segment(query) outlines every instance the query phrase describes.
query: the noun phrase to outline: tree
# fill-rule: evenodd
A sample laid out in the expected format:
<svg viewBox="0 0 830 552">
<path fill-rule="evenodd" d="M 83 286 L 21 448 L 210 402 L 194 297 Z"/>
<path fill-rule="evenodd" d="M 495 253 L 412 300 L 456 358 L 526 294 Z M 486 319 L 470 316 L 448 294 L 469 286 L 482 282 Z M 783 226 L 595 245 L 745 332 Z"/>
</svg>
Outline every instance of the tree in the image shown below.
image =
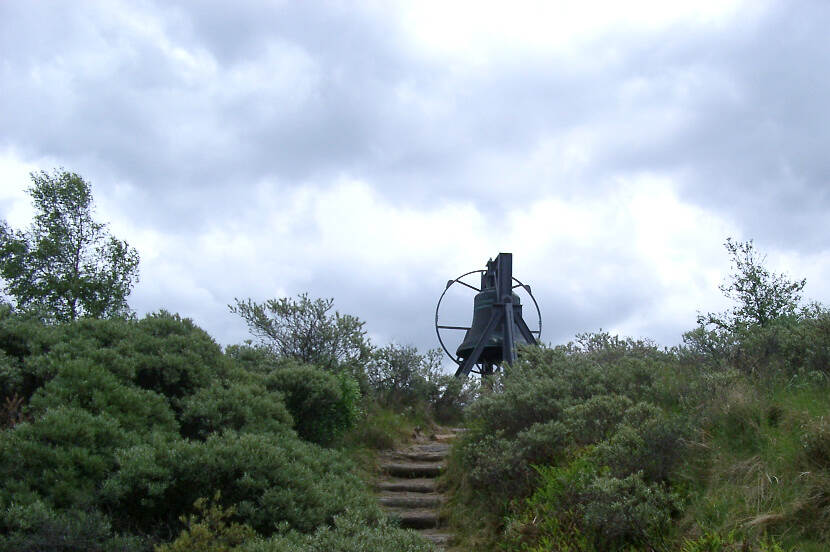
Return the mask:
<svg viewBox="0 0 830 552">
<path fill-rule="evenodd" d="M 791 282 L 785 275 L 770 273 L 763 265 L 766 258 L 755 251 L 753 241 L 737 242 L 728 237 L 725 246 L 731 257 L 732 271 L 728 282 L 718 286 L 724 295 L 738 304 L 724 314 L 709 314 L 698 316 L 698 323 L 702 326 L 710 325 L 720 330 L 733 331 L 737 329 L 755 326 L 765 327 L 774 321 L 783 317 L 797 315 L 801 299 L 801 293 L 806 283 L 806 279 Z"/>
<path fill-rule="evenodd" d="M 15 301 L 17 308 L 36 313 L 43 319 L 51 321 L 67 321 L 86 316 L 100 318 L 126 315 L 130 312 L 126 299 L 138 277 L 139 255 L 134 248 L 110 235 L 105 224 L 95 222 L 92 217 L 92 196 L 90 184 L 77 174 L 61 170 L 50 175 L 44 171 L 31 174 L 33 186 L 27 190 L 37 211 L 31 227 L 25 232 L 11 229 L 6 221 L 0 222 L 0 276 L 4 281 L 4 291 Z"/>
<path fill-rule="evenodd" d="M 306 293 L 299 295 L 297 300 L 289 298 L 270 299 L 261 304 L 253 302 L 250 298 L 244 301 L 235 298 L 236 305 L 229 305 L 230 311 L 242 317 L 253 334 L 258 337 L 264 346 L 280 357 L 292 358 L 328 369 L 334 369 L 342 365 L 361 366 L 368 360 L 372 348 L 363 329 L 364 323 L 352 315 L 342 315 L 336 310 L 333 315 L 329 313 L 333 305 L 333 299 L 310 299 Z"/>
</svg>

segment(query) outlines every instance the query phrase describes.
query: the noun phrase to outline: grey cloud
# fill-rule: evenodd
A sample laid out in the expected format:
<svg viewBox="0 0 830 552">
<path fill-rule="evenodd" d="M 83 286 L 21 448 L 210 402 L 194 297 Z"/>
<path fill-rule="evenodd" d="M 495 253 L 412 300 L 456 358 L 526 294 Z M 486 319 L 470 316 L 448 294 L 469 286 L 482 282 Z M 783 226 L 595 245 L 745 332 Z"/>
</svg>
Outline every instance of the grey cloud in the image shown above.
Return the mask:
<svg viewBox="0 0 830 552">
<path fill-rule="evenodd" d="M 677 183 L 684 199 L 738 222 L 746 233 L 773 245 L 807 251 L 828 246 L 830 230 L 823 222 L 829 203 L 827 154 L 829 75 L 825 72 L 830 46 L 825 36 L 830 10 L 820 2 L 777 3 L 749 25 L 741 18 L 722 28 L 682 27 L 634 36 L 623 29 L 588 46 L 573 58 L 550 55 L 494 61 L 490 70 L 454 69 L 438 59 L 420 56 L 404 43 L 395 24 L 372 12 L 343 5 L 287 2 L 280 5 L 250 1 L 229 5 L 218 2 L 69 5 L 0 2 L 0 145 L 13 147 L 29 160 L 49 156 L 92 179 L 98 197 L 115 198 L 119 186 L 121 214 L 135 224 L 182 237 L 184 244 L 213 228 L 268 219 L 255 202 L 259 186 L 278 199 L 301 187 L 324 190 L 341 175 L 364 179 L 386 201 L 423 210 L 451 201 L 468 201 L 499 225 L 504 207 L 517 209 L 541 197 L 603 197 L 614 188 L 616 177 L 648 173 L 665 175 Z M 268 285 L 335 299 L 337 309 L 360 316 L 374 334 L 424 346 L 433 345 L 432 309 L 444 282 L 420 281 L 408 287 L 385 287 L 383 278 L 359 282 L 348 266 L 327 269 L 312 251 L 291 262 L 305 263 L 312 275 L 276 274 L 253 290 L 210 286 L 211 273 L 198 282 L 214 295 L 207 306 L 198 298 L 182 298 L 180 304 L 233 340 L 241 332 L 225 309 L 223 295 L 275 294 Z M 660 308 L 650 276 L 630 267 L 638 260 L 597 245 L 593 250 L 572 251 L 562 274 L 530 277 L 544 310 L 546 339 L 564 342 L 577 331 L 622 325 L 644 310 Z M 141 305 L 171 304 L 172 285 L 139 295 Z M 654 329 L 660 342 L 673 342 L 693 321 Z M 585 162 L 569 165 L 563 157 L 568 147 L 585 147 Z M 585 281 L 578 298 L 560 290 L 572 281 Z M 618 276 L 614 281 L 598 277 L 591 269 L 599 264 Z M 293 228 L 313 236 L 313 221 Z M 257 277 L 233 275 L 242 288 Z M 192 74 L 178 55 L 195 59 Z M 251 82 L 244 79 L 246 69 L 255 70 Z"/>
</svg>

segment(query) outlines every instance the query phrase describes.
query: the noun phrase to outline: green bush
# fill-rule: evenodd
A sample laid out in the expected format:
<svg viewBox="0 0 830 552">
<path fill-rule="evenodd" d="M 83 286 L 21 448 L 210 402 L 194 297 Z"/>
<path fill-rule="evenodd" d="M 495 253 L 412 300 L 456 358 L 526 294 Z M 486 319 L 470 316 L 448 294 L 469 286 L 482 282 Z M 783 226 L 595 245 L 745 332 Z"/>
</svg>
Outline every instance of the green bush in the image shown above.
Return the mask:
<svg viewBox="0 0 830 552">
<path fill-rule="evenodd" d="M 140 387 L 152 390 L 170 398 L 179 398 L 193 393 L 200 388 L 206 387 L 216 378 L 225 375 L 230 369 L 230 364 L 215 341 L 205 332 L 193 324 L 191 320 L 163 311 L 149 315 L 137 323 L 138 334 L 134 337 L 133 350 L 130 355 L 135 365 L 135 381 Z"/>
<path fill-rule="evenodd" d="M 363 328 L 365 323 L 354 316 L 337 312 L 330 314 L 334 299 L 310 299 L 307 294 L 300 294 L 297 299 L 288 298 L 270 299 L 262 303 L 255 303 L 250 298 L 244 301 L 235 298 L 236 305 L 229 305 L 230 311 L 241 316 L 246 321 L 252 334 L 258 338 L 261 347 L 269 349 L 275 357 L 293 359 L 302 363 L 315 365 L 327 371 L 349 373 L 362 384 L 363 369 L 370 355 L 372 347 Z"/>
<path fill-rule="evenodd" d="M 568 430 L 560 421 L 555 420 L 545 423 L 538 423 L 521 432 L 512 439 L 506 439 L 499 435 L 474 436 L 462 449 L 460 456 L 467 481 L 474 489 L 501 500 L 528 494 L 532 489 L 536 478 L 533 465 L 553 462 L 564 454 L 566 446 L 570 443 Z"/>
<path fill-rule="evenodd" d="M 48 409 L 35 422 L 19 424 L 12 429 L 5 431 L 0 442 L 0 476 L 4 482 L 0 490 L 0 503 L 8 505 L 23 496 L 30 496 L 33 492 L 58 508 L 86 507 L 97 504 L 100 485 L 116 468 L 115 451 L 120 448 L 136 444 L 139 436 L 125 432 L 116 419 L 105 413 L 96 415 L 75 407 L 62 406 Z"/>
<path fill-rule="evenodd" d="M 562 467 L 539 467 L 540 480 L 537 489 L 526 502 L 526 508 L 519 519 L 514 519 L 509 526 L 508 541 L 517 546 L 531 547 L 535 550 L 544 550 L 544 544 L 557 543 L 557 549 L 580 551 L 600 550 L 605 551 L 628 550 L 632 545 L 649 549 L 659 548 L 669 528 L 672 514 L 678 509 L 679 500 L 661 484 L 650 484 L 643 481 L 641 473 L 631 474 L 623 478 L 617 478 L 598 468 L 590 458 L 576 460 Z"/>
<path fill-rule="evenodd" d="M 277 369 L 285 367 L 288 365 L 298 365 L 297 361 L 293 359 L 276 356 L 272 350 L 262 345 L 255 345 L 248 341 L 243 344 L 231 345 L 225 348 L 225 355 L 239 368 L 246 374 L 266 375 Z"/>
<path fill-rule="evenodd" d="M 207 490 L 221 492 L 223 506 L 234 506 L 240 519 L 262 534 L 269 535 L 282 523 L 305 533 L 328 523 L 338 514 L 353 509 L 368 518 L 377 515 L 377 507 L 356 475 L 352 474 L 353 466 L 338 452 L 325 450 L 288 435 L 240 433 L 227 431 L 220 434 L 212 434 L 204 442 L 183 440 L 169 441 L 157 440 L 120 450 L 116 453 L 118 468 L 102 485 L 103 500 L 110 510 L 117 513 L 119 523 L 128 524 L 149 533 L 176 526 L 178 516 L 189 508 Z"/>
<path fill-rule="evenodd" d="M 101 320 L 86 318 L 48 328 L 15 314 L 0 318 L 0 345 L 7 356 L 14 361 L 2 378 L 8 382 L 6 393 L 16 393 L 28 399 L 39 388 L 56 376 L 67 363 L 82 360 L 105 369 L 125 383 L 133 384 L 174 399 L 191 393 L 228 373 L 230 364 L 219 347 L 209 336 L 190 321 L 161 310 L 138 321 L 118 319 Z"/>
<path fill-rule="evenodd" d="M 466 407 L 473 403 L 478 397 L 480 392 L 480 381 L 473 378 L 457 378 L 451 375 L 440 375 L 435 379 L 439 392 L 431 400 L 430 406 L 433 417 L 440 423 L 448 424 L 457 423 L 464 418 Z"/>
<path fill-rule="evenodd" d="M 79 408 L 94 415 L 106 414 L 116 419 L 125 431 L 147 435 L 154 432 L 178 433 L 178 424 L 167 400 L 153 391 L 146 390 L 124 383 L 104 367 L 97 365 L 86 359 L 75 359 L 67 361 L 61 365 L 56 376 L 35 392 L 30 402 L 30 411 L 36 418 L 44 414 L 48 409 L 63 406 Z"/>
<path fill-rule="evenodd" d="M 649 484 L 644 481 L 640 472 L 622 478 L 604 475 L 594 479 L 582 489 L 575 489 L 576 493 L 572 499 L 579 516 L 579 524 L 583 526 L 585 532 L 593 536 L 595 546 L 601 550 L 626 549 L 631 544 L 656 548 L 663 543 L 664 536 L 668 533 L 672 516 L 679 510 L 680 500 L 660 484 Z"/>
<path fill-rule="evenodd" d="M 471 486 L 500 499 L 524 495 L 532 489 L 534 474 L 529 465 L 555 462 L 586 446 L 602 442 L 613 436 L 626 416 L 644 418 L 661 410 L 648 401 L 659 397 L 658 377 L 672 359 L 670 355 L 640 341 L 614 339 L 605 334 L 580 336 L 579 343 L 553 349 L 539 348 L 526 349 L 520 362 L 506 371 L 496 384 L 500 391 L 484 396 L 471 407 L 469 417 L 472 429 L 468 438 L 462 441 L 460 458 Z M 664 436 L 656 429 L 648 442 L 665 447 L 660 460 L 670 462 L 667 455 L 674 454 L 679 435 Z M 638 456 L 643 457 L 653 453 L 647 448 Z"/>
<path fill-rule="evenodd" d="M 229 429 L 239 431 L 273 433 L 282 433 L 293 425 L 293 420 L 284 403 L 282 395 L 277 392 L 269 392 L 263 384 L 248 383 L 234 383 L 224 384 L 216 382 L 209 386 L 201 389 L 182 400 L 182 436 L 204 440 L 212 433 Z"/>
<path fill-rule="evenodd" d="M 287 534 L 251 542 L 241 547 L 241 552 L 419 552 L 430 552 L 435 550 L 433 545 L 414 532 L 400 529 L 382 517 L 369 523 L 359 517 L 349 514 L 345 514 L 334 519 L 334 527 L 324 527 L 312 534 L 305 535 L 294 532 Z"/>
<path fill-rule="evenodd" d="M 372 398 L 382 406 L 400 411 L 405 410 L 427 420 L 434 419 L 442 423 L 456 423 L 463 417 L 463 408 L 475 399 L 478 389 L 477 381 L 473 379 L 460 379 L 443 373 L 441 367 L 441 350 L 433 350 L 421 355 L 415 347 L 392 344 L 385 347 L 374 350 L 366 367 L 366 375 Z"/>
<path fill-rule="evenodd" d="M 294 427 L 300 437 L 311 442 L 324 445 L 329 444 L 352 426 L 358 415 L 359 390 L 355 381 L 345 374 L 336 375 L 312 366 L 295 365 L 276 370 L 266 379 L 266 386 L 271 391 L 277 391 L 283 395 L 285 404 L 294 421 Z"/>
<path fill-rule="evenodd" d="M 54 374 L 35 366 L 28 365 L 30 358 L 44 353 L 61 340 L 58 328 L 46 326 L 36 319 L 14 313 L 8 306 L 4 305 L 0 307 L 0 350 L 3 354 L 2 372 L 0 372 L 0 390 L 3 394 L 2 398 L 18 395 L 26 400 L 42 385 Z"/>
<path fill-rule="evenodd" d="M 520 361 L 508 369 L 495 381 L 494 391 L 473 404 L 468 415 L 471 430 L 459 444 L 450 473 L 456 475 L 463 500 L 479 504 L 480 510 L 491 512 L 493 524 L 503 515 L 513 520 L 508 526 L 507 540 L 514 548 L 532 550 L 615 550 L 633 546 L 657 545 L 679 509 L 679 501 L 671 486 L 677 470 L 683 461 L 688 425 L 683 416 L 670 413 L 679 403 L 666 388 L 675 384 L 669 374 L 676 368 L 678 357 L 647 342 L 615 338 L 603 333 L 580 335 L 575 343 L 551 349 L 542 347 L 524 350 Z"/>
<path fill-rule="evenodd" d="M 625 412 L 633 404 L 630 399 L 622 395 L 597 395 L 580 404 L 569 407 L 563 412 L 563 417 L 573 442 L 578 445 L 584 445 L 598 442 L 609 436 L 618 426 Z"/>
<path fill-rule="evenodd" d="M 623 425 L 609 438 L 598 443 L 593 452 L 599 464 L 609 467 L 614 476 L 622 478 L 639 471 L 646 482 L 667 482 L 679 462 L 684 451 L 681 439 L 687 432 L 683 424 L 673 420 L 659 418 L 650 420 L 638 426 Z"/>
<path fill-rule="evenodd" d="M 246 523 L 264 536 L 292 530 L 308 534 L 333 524 L 335 517 L 346 512 L 367 523 L 376 523 L 381 513 L 344 454 L 301 440 L 291 428 L 294 424 L 306 439 L 329 444 L 353 423 L 358 412 L 359 393 L 354 379 L 268 356 L 249 346 L 230 348 L 227 355 L 191 321 L 162 311 L 140 320 L 81 320 L 47 327 L 0 308 L 0 389 L 3 393 L 4 428 L 0 442 L 0 478 L 1 544 L 15 550 L 74 550 L 147 549 L 148 543 L 168 539 L 181 529 L 179 515 L 190 512 L 193 502 L 206 493 L 222 492 L 222 511 L 236 511 L 233 522 Z M 199 521 L 187 527 L 199 533 Z"/>
<path fill-rule="evenodd" d="M 74 509 L 59 512 L 50 508 L 41 501 L 26 504 L 14 503 L 0 511 L 0 550 L 19 552 L 143 552 L 147 550 L 147 543 L 137 537 L 118 535 L 113 533 L 110 522 L 105 515 L 99 512 Z"/>
</svg>

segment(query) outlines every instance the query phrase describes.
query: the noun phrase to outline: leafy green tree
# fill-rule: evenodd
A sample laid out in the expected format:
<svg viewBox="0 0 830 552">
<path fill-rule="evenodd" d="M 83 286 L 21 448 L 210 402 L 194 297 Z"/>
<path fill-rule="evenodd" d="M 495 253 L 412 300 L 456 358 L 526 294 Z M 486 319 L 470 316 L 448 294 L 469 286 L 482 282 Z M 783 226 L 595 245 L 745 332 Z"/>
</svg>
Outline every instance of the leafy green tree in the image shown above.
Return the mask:
<svg viewBox="0 0 830 552">
<path fill-rule="evenodd" d="M 806 283 L 806 279 L 791 281 L 785 275 L 772 273 L 763 265 L 765 258 L 754 249 L 753 241 L 739 242 L 727 238 L 725 246 L 731 258 L 732 270 L 729 281 L 718 287 L 725 296 L 737 303 L 735 307 L 723 314 L 710 313 L 698 316 L 698 324 L 702 326 L 712 326 L 717 329 L 730 331 L 745 327 L 756 326 L 765 327 L 777 319 L 798 314 L 802 291 Z"/>
<path fill-rule="evenodd" d="M 123 316 L 130 312 L 126 299 L 138 277 L 139 256 L 136 250 L 108 233 L 106 225 L 94 221 L 91 186 L 77 174 L 62 170 L 50 175 L 44 171 L 31 174 L 33 185 L 28 190 L 37 212 L 30 228 L 25 232 L 11 229 L 6 221 L 0 222 L 0 275 L 5 283 L 5 292 L 14 299 L 18 308 L 36 313 L 45 320 L 66 321 L 86 317 L 104 317 Z"/>
<path fill-rule="evenodd" d="M 363 329 L 364 323 L 354 316 L 329 312 L 333 305 L 333 299 L 310 299 L 306 293 L 299 295 L 297 300 L 289 298 L 270 299 L 262 303 L 255 303 L 250 298 L 244 301 L 236 298 L 236 305 L 229 305 L 230 311 L 242 317 L 253 334 L 260 339 L 261 343 L 279 357 L 292 358 L 327 369 L 335 369 L 341 366 L 362 366 L 369 358 L 371 347 Z"/>
</svg>

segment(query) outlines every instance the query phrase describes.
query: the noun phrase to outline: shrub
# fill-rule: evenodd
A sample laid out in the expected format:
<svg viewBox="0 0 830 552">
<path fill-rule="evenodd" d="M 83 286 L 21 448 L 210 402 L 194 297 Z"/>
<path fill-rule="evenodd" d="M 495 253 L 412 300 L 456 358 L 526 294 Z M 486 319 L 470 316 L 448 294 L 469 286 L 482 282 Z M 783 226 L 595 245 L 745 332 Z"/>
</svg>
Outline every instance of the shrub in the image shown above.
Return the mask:
<svg viewBox="0 0 830 552">
<path fill-rule="evenodd" d="M 399 442 L 410 436 L 413 429 L 412 423 L 403 415 L 386 408 L 370 403 L 360 419 L 345 437 L 345 445 L 350 446 L 360 446 L 376 450 L 386 450 L 391 449 Z"/>
<path fill-rule="evenodd" d="M 162 311 L 138 321 L 118 319 L 102 320 L 86 318 L 52 327 L 46 327 L 17 316 L 0 317 L 0 341 L 6 354 L 12 361 L 0 376 L 0 383 L 7 387 L 6 393 L 17 393 L 26 399 L 60 372 L 61 368 L 74 361 L 83 361 L 100 367 L 111 373 L 126 384 L 133 384 L 173 399 L 192 393 L 229 372 L 229 363 L 216 343 L 204 332 L 187 319 Z"/>
<path fill-rule="evenodd" d="M 17 395 L 26 400 L 46 381 L 54 374 L 37 366 L 28 366 L 28 359 L 33 356 L 42 354 L 60 341 L 59 330 L 54 327 L 46 326 L 36 319 L 14 313 L 7 305 L 1 305 L 0 310 L 0 350 L 3 354 L 0 358 L 0 389 L 5 397 Z"/>
<path fill-rule="evenodd" d="M 266 380 L 267 388 L 272 391 L 279 391 L 284 397 L 285 404 L 294 421 L 294 427 L 301 438 L 319 444 L 329 444 L 346 430 L 350 428 L 356 419 L 358 411 L 359 390 L 356 383 L 346 374 L 335 375 L 312 366 L 291 366 L 274 371 Z"/>
<path fill-rule="evenodd" d="M 478 398 L 480 391 L 480 384 L 478 380 L 471 378 L 462 379 L 449 375 L 442 375 L 435 378 L 439 390 L 438 394 L 432 399 L 431 406 L 433 416 L 439 423 L 456 423 L 464 417 L 465 408 Z"/>
<path fill-rule="evenodd" d="M 5 432 L 0 443 L 0 476 L 4 482 L 0 495 L 3 504 L 10 504 L 20 495 L 30 495 L 33 491 L 58 508 L 76 508 L 97 504 L 100 483 L 115 470 L 115 449 L 136 444 L 137 437 L 126 432 L 114 418 L 105 413 L 96 415 L 75 407 L 62 406 L 49 409 L 38 419 L 30 423 L 22 423 Z"/>
<path fill-rule="evenodd" d="M 293 420 L 284 403 L 282 395 L 277 392 L 269 392 L 264 385 L 252 383 L 234 383 L 224 384 L 216 382 L 183 399 L 181 419 L 183 436 L 205 440 L 212 433 L 229 429 L 244 432 L 263 432 L 282 433 L 293 425 Z"/>
<path fill-rule="evenodd" d="M 317 552 L 321 551 L 332 552 L 430 552 L 435 550 L 433 545 L 414 532 L 400 529 L 383 517 L 369 523 L 359 517 L 347 513 L 334 519 L 334 527 L 324 527 L 309 535 L 300 534 L 296 532 L 251 542 L 241 548 L 241 552 Z"/>
<path fill-rule="evenodd" d="M 28 504 L 13 503 L 0 512 L 0 550 L 20 552 L 77 552 L 81 551 L 100 552 L 144 552 L 148 545 L 139 538 L 114 534 L 107 516 L 99 512 L 74 509 L 59 512 L 52 509 L 39 500 Z"/>
<path fill-rule="evenodd" d="M 339 452 L 324 450 L 289 435 L 240 433 L 228 431 L 220 434 L 211 434 L 204 442 L 183 440 L 169 441 L 158 440 L 117 451 L 118 470 L 104 482 L 102 490 L 104 503 L 119 516 L 117 522 L 137 527 L 149 533 L 173 529 L 177 524 L 177 516 L 188 509 L 207 490 L 221 492 L 222 506 L 234 506 L 241 522 L 248 523 L 261 534 L 270 535 L 282 523 L 299 531 L 308 532 L 331 521 L 337 515 L 351 508 L 367 518 L 377 515 L 377 506 L 368 495 L 362 482 L 352 473 L 353 467 Z"/>
<path fill-rule="evenodd" d="M 540 482 L 535 492 L 526 502 L 526 508 L 521 517 L 512 521 L 508 531 L 509 542 L 536 550 L 551 549 L 541 545 L 556 545 L 555 549 L 579 551 L 604 550 L 627 550 L 632 545 L 653 547 L 661 543 L 670 523 L 671 515 L 678 507 L 678 499 L 661 485 L 645 483 L 639 473 L 622 478 L 616 478 L 601 470 L 586 456 L 561 467 L 538 467 Z"/>
<path fill-rule="evenodd" d="M 564 448 L 569 442 L 567 429 L 560 421 L 551 421 L 546 423 L 538 423 L 521 432 L 513 440 L 505 439 L 500 435 L 491 435 L 474 439 L 462 449 L 461 456 L 468 482 L 475 489 L 502 500 L 525 495 L 531 491 L 536 479 L 532 465 L 550 463 L 564 454 Z"/>
<path fill-rule="evenodd" d="M 137 323 L 137 333 L 130 356 L 135 364 L 135 381 L 140 387 L 155 391 L 169 398 L 179 398 L 193 393 L 200 388 L 208 386 L 212 380 L 227 373 L 230 366 L 221 349 L 208 334 L 193 324 L 191 320 L 163 311 L 149 315 Z"/>
<path fill-rule="evenodd" d="M 441 394 L 441 389 L 438 381 L 441 375 L 440 368 L 440 356 L 435 350 L 421 356 L 415 347 L 392 344 L 373 351 L 366 368 L 367 378 L 376 399 L 385 406 L 398 408 L 423 404 L 430 404 L 436 401 Z"/>
<path fill-rule="evenodd" d="M 660 484 L 649 484 L 644 481 L 641 472 L 622 478 L 604 475 L 593 480 L 582 489 L 575 489 L 577 494 L 573 497 L 579 517 L 579 523 L 587 533 L 591 534 L 598 549 L 605 550 L 621 549 L 630 544 L 645 545 L 655 548 L 663 542 L 663 537 L 668 531 L 672 515 L 679 509 L 680 503 L 677 497 Z"/>
<path fill-rule="evenodd" d="M 441 354 L 439 350 L 433 350 L 421 355 L 415 347 L 392 344 L 385 347 L 374 350 L 366 367 L 366 374 L 372 398 L 384 407 L 414 412 L 426 419 L 435 419 L 443 423 L 451 423 L 460 420 L 463 415 L 463 408 L 472 402 L 478 391 L 477 381 L 470 379 L 461 379 L 442 373 L 441 366 Z"/>
<path fill-rule="evenodd" d="M 266 375 L 277 369 L 290 365 L 295 365 L 298 363 L 293 359 L 284 358 L 276 356 L 269 348 L 262 345 L 254 345 L 249 341 L 243 344 L 226 346 L 225 352 L 226 356 L 233 361 L 236 366 L 242 369 L 244 373 L 249 374 Z"/>
<path fill-rule="evenodd" d="M 535 423 L 542 423 L 560 418 L 564 408 L 568 406 L 564 401 L 569 393 L 570 383 L 564 378 L 556 365 L 551 365 L 549 373 L 538 373 L 529 360 L 523 360 L 500 379 L 504 387 L 503 392 L 484 396 L 471 406 L 469 416 L 477 434 L 485 435 L 500 432 L 506 437 L 511 437 Z M 557 364 L 562 361 L 556 358 Z"/>
<path fill-rule="evenodd" d="M 623 395 L 599 395 L 590 398 L 583 403 L 569 407 L 563 412 L 563 417 L 574 443 L 583 445 L 598 442 L 604 439 L 615 430 L 626 410 L 632 405 L 632 401 Z"/>
<path fill-rule="evenodd" d="M 636 427 L 623 425 L 607 440 L 599 443 L 595 448 L 594 453 L 599 464 L 610 468 L 612 475 L 622 478 L 639 471 L 646 482 L 666 482 L 679 461 L 684 449 L 680 442 L 685 430 L 679 422 L 659 418 L 649 420 Z"/>
<path fill-rule="evenodd" d="M 85 359 L 67 361 L 61 365 L 56 376 L 36 392 L 30 402 L 30 412 L 37 417 L 42 415 L 50 408 L 65 406 L 82 409 L 94 415 L 106 414 L 114 418 L 124 430 L 145 435 L 153 432 L 178 433 L 178 425 L 166 399 L 152 391 L 141 389 L 123 382 L 104 368 Z"/>
</svg>

